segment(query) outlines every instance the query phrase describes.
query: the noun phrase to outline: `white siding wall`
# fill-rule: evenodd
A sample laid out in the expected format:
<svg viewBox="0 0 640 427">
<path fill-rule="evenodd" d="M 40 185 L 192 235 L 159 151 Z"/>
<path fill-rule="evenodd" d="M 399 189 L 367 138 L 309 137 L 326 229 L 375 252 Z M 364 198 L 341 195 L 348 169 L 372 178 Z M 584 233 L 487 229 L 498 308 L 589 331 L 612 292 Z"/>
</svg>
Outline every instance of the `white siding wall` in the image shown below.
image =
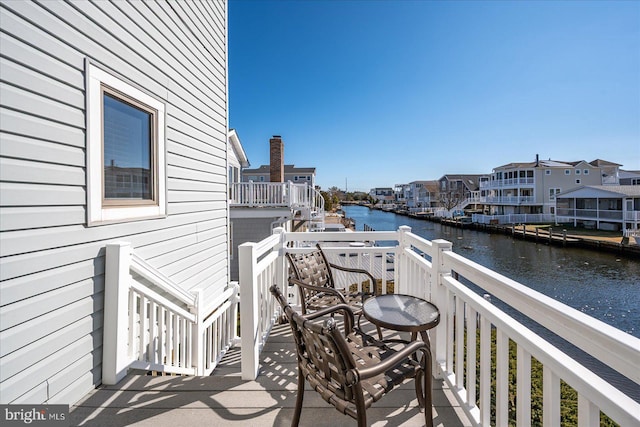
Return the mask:
<svg viewBox="0 0 640 427">
<path fill-rule="evenodd" d="M 228 283 L 226 187 L 227 77 L 227 33 L 226 4 L 223 0 L 183 2 L 116 2 L 8 1 L 0 3 L 0 78 L 0 233 L 0 402 L 73 403 L 101 382 L 101 354 L 103 317 L 104 247 L 108 241 L 130 241 L 137 253 L 186 289 L 204 288 L 209 299 Z M 118 76 L 166 103 L 166 125 L 168 212 L 167 218 L 90 227 L 86 227 L 85 110 L 85 62 L 87 58 L 94 64 Z"/>
</svg>

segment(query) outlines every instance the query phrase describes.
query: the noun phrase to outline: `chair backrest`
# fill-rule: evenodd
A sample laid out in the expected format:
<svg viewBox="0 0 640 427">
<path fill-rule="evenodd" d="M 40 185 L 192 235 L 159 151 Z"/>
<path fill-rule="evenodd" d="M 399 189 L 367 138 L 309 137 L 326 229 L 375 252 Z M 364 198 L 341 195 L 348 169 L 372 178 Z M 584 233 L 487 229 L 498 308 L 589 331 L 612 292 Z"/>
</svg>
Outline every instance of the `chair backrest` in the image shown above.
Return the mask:
<svg viewBox="0 0 640 427">
<path fill-rule="evenodd" d="M 288 252 L 287 256 L 291 268 L 292 276 L 306 284 L 318 286 L 335 288 L 335 284 L 329 263 L 324 253 L 321 249 L 319 245 L 316 245 L 316 250 L 306 253 L 300 253 L 296 254 Z"/>
</svg>

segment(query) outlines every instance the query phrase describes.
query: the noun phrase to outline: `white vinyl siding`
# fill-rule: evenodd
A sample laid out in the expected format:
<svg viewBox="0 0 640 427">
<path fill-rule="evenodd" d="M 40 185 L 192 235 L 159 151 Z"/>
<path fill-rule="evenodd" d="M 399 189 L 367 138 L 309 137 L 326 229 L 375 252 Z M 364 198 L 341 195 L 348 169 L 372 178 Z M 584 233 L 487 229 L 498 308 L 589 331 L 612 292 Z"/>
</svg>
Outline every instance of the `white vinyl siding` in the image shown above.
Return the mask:
<svg viewBox="0 0 640 427">
<path fill-rule="evenodd" d="M 0 3 L 2 57 L 0 63 L 2 97 L 0 101 L 0 185 L 2 208 L 0 220 L 0 340 L 0 403 L 53 403 L 72 404 L 101 383 L 104 272 L 104 246 L 111 241 L 129 241 L 136 253 L 186 290 L 203 288 L 205 300 L 211 300 L 228 284 L 227 152 L 227 64 L 227 3 L 218 0 L 191 2 L 146 1 L 142 2 L 37 2 L 13 1 Z M 87 227 L 87 194 L 85 61 L 146 92 L 166 106 L 166 218 Z"/>
</svg>

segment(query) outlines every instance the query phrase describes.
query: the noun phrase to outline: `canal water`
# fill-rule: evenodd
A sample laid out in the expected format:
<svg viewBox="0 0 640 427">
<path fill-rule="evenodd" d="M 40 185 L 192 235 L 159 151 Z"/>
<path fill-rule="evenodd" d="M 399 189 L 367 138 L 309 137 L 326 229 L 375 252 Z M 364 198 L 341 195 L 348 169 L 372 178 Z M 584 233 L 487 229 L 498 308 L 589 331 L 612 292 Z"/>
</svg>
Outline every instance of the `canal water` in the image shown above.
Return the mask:
<svg viewBox="0 0 640 427">
<path fill-rule="evenodd" d="M 428 240 L 443 239 L 453 242 L 453 251 L 488 268 L 636 337 L 640 337 L 640 260 L 605 252 L 550 245 L 517 239 L 506 235 L 457 228 L 360 206 L 344 206 L 345 216 L 355 220 L 357 231 L 362 231 L 365 224 L 377 231 L 392 231 L 403 225 L 412 227 L 412 232 Z M 579 356 L 580 351 L 562 340 L 549 337 L 541 328 L 530 324 L 520 316 L 514 315 L 517 319 L 544 336 L 566 352 L 582 361 L 585 365 L 602 374 L 637 401 L 640 401 L 640 388 L 633 383 L 617 378 L 618 374 L 603 368 L 586 356 Z M 512 310 L 505 310 L 513 315 Z"/>
</svg>

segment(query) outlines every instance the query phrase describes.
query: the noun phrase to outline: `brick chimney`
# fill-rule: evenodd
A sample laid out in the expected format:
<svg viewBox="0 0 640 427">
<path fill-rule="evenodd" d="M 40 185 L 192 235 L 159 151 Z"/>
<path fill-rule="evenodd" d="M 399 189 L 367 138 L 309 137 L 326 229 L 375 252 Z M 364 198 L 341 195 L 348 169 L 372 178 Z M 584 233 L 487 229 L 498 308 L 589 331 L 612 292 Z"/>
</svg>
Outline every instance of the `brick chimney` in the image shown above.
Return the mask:
<svg viewBox="0 0 640 427">
<path fill-rule="evenodd" d="M 284 145 L 281 136 L 275 134 L 270 140 L 270 182 L 284 182 Z"/>
</svg>

